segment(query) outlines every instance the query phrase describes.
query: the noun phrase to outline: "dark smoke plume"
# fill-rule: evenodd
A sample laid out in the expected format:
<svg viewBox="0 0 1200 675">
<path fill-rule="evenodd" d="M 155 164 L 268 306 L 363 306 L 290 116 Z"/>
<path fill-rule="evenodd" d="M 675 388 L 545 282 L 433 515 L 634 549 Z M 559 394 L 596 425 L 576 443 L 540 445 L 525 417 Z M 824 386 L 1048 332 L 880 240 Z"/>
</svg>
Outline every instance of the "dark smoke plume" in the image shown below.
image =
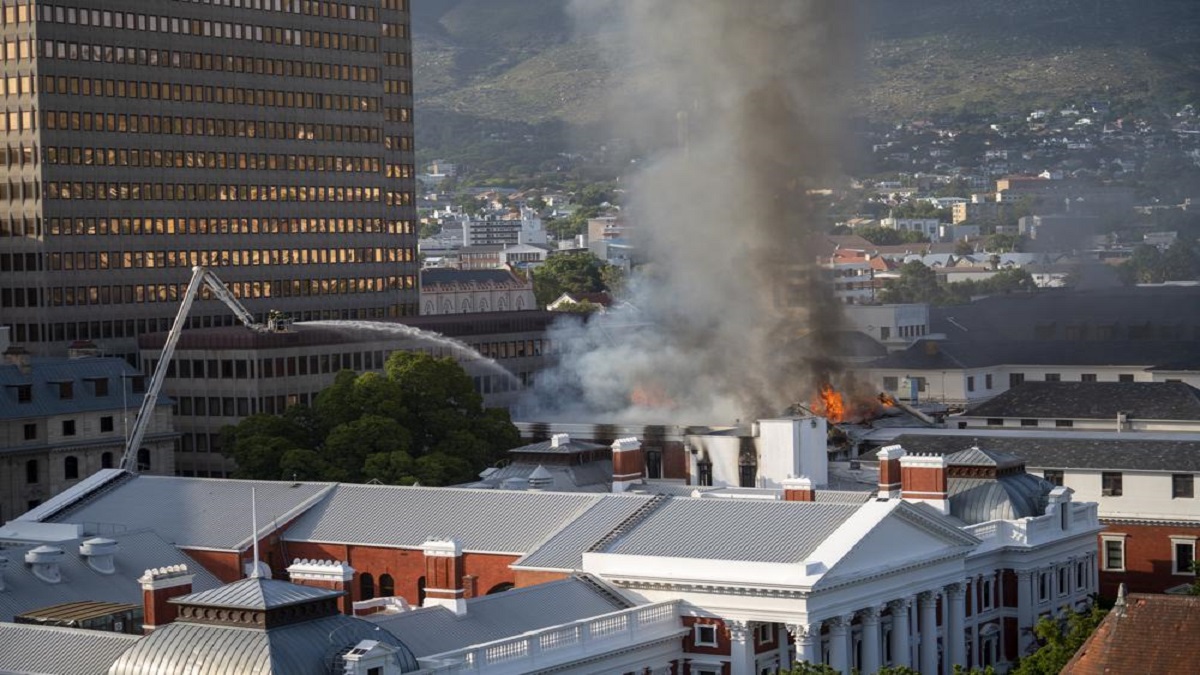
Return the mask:
<svg viewBox="0 0 1200 675">
<path fill-rule="evenodd" d="M 605 414 L 624 419 L 694 416 L 699 422 L 778 414 L 794 402 L 808 403 L 819 382 L 837 381 L 840 370 L 833 354 L 841 314 L 829 286 L 816 272 L 812 236 L 822 229 L 808 192 L 835 179 L 841 146 L 842 92 L 849 89 L 854 57 L 853 17 L 847 3 L 834 0 L 576 0 L 571 4 L 578 21 L 592 32 L 610 34 L 617 74 L 633 94 L 615 105 L 614 136 L 671 139 L 670 148 L 654 155 L 633 179 L 626 212 L 649 262 L 631 284 L 631 308 L 581 323 L 565 323 L 551 336 L 563 359 L 560 367 L 544 373 L 535 390 L 539 402 L 563 413 Z M 524 414 L 553 414 L 542 408 Z"/>
</svg>

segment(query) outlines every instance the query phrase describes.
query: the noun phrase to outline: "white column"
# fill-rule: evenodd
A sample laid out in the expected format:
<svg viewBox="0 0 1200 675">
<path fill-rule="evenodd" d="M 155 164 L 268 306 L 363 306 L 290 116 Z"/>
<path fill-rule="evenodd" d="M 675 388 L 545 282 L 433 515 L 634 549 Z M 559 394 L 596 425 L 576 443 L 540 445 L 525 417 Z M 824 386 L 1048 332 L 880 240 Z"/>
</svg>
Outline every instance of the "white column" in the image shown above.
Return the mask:
<svg viewBox="0 0 1200 675">
<path fill-rule="evenodd" d="M 965 660 L 965 586 L 962 582 L 951 584 L 946 587 L 947 606 L 946 613 L 946 627 L 944 637 L 946 656 L 947 670 L 951 669 L 955 664 L 966 665 Z"/>
<path fill-rule="evenodd" d="M 1029 570 L 1016 570 L 1017 582 L 1017 654 L 1023 656 L 1026 652 L 1026 645 L 1033 640 L 1032 631 L 1035 621 L 1033 594 L 1034 590 L 1033 581 L 1034 572 Z"/>
<path fill-rule="evenodd" d="M 1094 594 L 1098 596 L 1100 592 L 1099 581 L 1099 562 L 1098 553 L 1093 553 L 1089 556 L 1091 583 L 1091 587 L 1089 590 L 1089 594 Z"/>
<path fill-rule="evenodd" d="M 880 669 L 882 662 L 882 657 L 880 637 L 880 609 L 876 607 L 868 607 L 860 612 L 862 635 L 862 655 L 861 672 L 872 675 Z"/>
<path fill-rule="evenodd" d="M 911 629 L 910 622 L 910 610 L 912 603 L 912 597 L 907 597 L 889 602 L 888 606 L 891 612 L 892 620 L 891 641 L 892 665 L 899 667 L 911 667 L 912 663 Z"/>
<path fill-rule="evenodd" d="M 829 637 L 830 649 L 830 666 L 841 673 L 850 673 L 852 664 L 850 662 L 848 644 L 850 629 L 854 615 L 845 615 L 836 617 L 830 620 L 830 633 Z"/>
<path fill-rule="evenodd" d="M 795 641 L 796 654 L 794 661 L 799 662 L 806 662 L 814 665 L 820 663 L 821 658 L 819 646 L 820 645 L 821 623 L 787 624 L 787 630 Z"/>
<path fill-rule="evenodd" d="M 754 624 L 746 621 L 736 621 L 729 620 L 725 623 L 729 630 L 731 639 L 731 675 L 756 675 L 754 640 Z"/>
<path fill-rule="evenodd" d="M 778 658 L 780 670 L 792 667 L 792 661 L 790 652 L 791 648 L 788 641 L 788 637 L 789 633 L 787 627 L 782 624 L 776 624 L 776 639 L 779 646 L 778 653 Z"/>
<path fill-rule="evenodd" d="M 938 594 L 932 591 L 919 593 L 918 600 L 920 641 L 919 658 L 919 670 L 922 675 L 939 675 L 937 640 L 936 609 Z"/>
</svg>

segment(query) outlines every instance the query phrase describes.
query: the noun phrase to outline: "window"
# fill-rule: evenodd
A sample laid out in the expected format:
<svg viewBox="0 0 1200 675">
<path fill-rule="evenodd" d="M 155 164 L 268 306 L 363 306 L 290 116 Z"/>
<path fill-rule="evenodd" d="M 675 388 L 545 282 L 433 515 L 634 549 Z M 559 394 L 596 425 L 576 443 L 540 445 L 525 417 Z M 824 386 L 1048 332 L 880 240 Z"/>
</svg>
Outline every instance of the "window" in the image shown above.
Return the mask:
<svg viewBox="0 0 1200 675">
<path fill-rule="evenodd" d="M 1097 375 L 1092 373 L 1085 373 L 1081 375 L 1081 382 L 1097 382 Z"/>
<path fill-rule="evenodd" d="M 142 472 L 149 471 L 151 468 L 151 459 L 149 450 L 145 448 L 140 448 L 137 453 L 137 471 Z"/>
<path fill-rule="evenodd" d="M 743 464 L 739 466 L 739 487 L 744 487 L 751 488 L 756 487 L 756 483 L 757 465 Z"/>
<path fill-rule="evenodd" d="M 882 381 L 884 390 L 893 392 L 897 390 L 898 386 L 898 377 L 892 376 L 885 376 Z"/>
<path fill-rule="evenodd" d="M 989 610 L 993 608 L 994 600 L 994 587 L 992 579 L 985 579 L 981 586 L 981 608 L 984 610 Z"/>
<path fill-rule="evenodd" d="M 708 461 L 702 461 L 697 464 L 698 471 L 697 484 L 701 486 L 711 486 L 713 480 L 712 467 L 712 463 Z"/>
<path fill-rule="evenodd" d="M 26 471 L 26 484 L 34 484 L 39 482 L 39 468 L 38 459 L 27 460 L 25 467 Z"/>
<path fill-rule="evenodd" d="M 1049 600 L 1051 593 L 1051 574 L 1044 572 L 1039 575 L 1038 596 L 1039 602 L 1045 602 Z"/>
<path fill-rule="evenodd" d="M 100 419 L 100 432 L 112 432 L 114 429 L 114 418 L 111 416 L 102 416 Z"/>
<path fill-rule="evenodd" d="M 1134 374 L 1119 374 L 1118 379 L 1119 382 L 1134 382 Z"/>
<path fill-rule="evenodd" d="M 1062 470 L 1054 469 L 1048 469 L 1043 471 L 1043 476 L 1045 480 L 1056 486 L 1062 486 L 1064 476 Z"/>
<path fill-rule="evenodd" d="M 1005 421 L 1001 418 L 988 418 L 986 421 L 987 426 L 1003 426 Z"/>
<path fill-rule="evenodd" d="M 696 624 L 694 627 L 694 643 L 698 646 L 718 646 L 716 625 L 710 624 Z"/>
<path fill-rule="evenodd" d="M 1185 498 L 1189 499 L 1194 498 L 1194 475 L 1190 474 L 1172 474 L 1172 498 L 1177 499 Z"/>
<path fill-rule="evenodd" d="M 1075 567 L 1076 585 L 1077 589 L 1085 589 L 1087 585 L 1086 580 L 1087 565 L 1082 561 L 1076 563 Z"/>
<path fill-rule="evenodd" d="M 36 440 L 37 436 L 37 423 L 28 423 L 24 425 L 24 440 Z"/>
<path fill-rule="evenodd" d="M 101 468 L 113 468 L 113 452 L 104 452 L 101 457 Z"/>
<path fill-rule="evenodd" d="M 1061 382 L 1061 375 L 1058 373 L 1046 373 L 1044 379 L 1047 382 Z"/>
<path fill-rule="evenodd" d="M 1055 421 L 1055 426 L 1061 428 L 1066 428 L 1073 427 L 1073 420 L 1064 420 L 1060 419 Z"/>
<path fill-rule="evenodd" d="M 379 591 L 380 597 L 393 597 L 395 594 L 395 589 L 393 577 L 387 573 L 380 576 L 379 585 Z"/>
<path fill-rule="evenodd" d="M 774 642 L 773 624 L 767 623 L 762 623 L 757 625 L 756 629 L 757 635 L 757 640 L 758 644 L 770 644 Z"/>
<path fill-rule="evenodd" d="M 660 479 L 662 476 L 662 451 L 657 449 L 647 449 L 646 454 L 646 476 L 650 479 Z"/>
<path fill-rule="evenodd" d="M 966 379 L 966 387 L 968 392 L 972 392 L 975 391 L 975 376 L 968 376 Z"/>
<path fill-rule="evenodd" d="M 1038 426 L 1038 420 L 1034 419 L 1020 419 L 1020 426 L 1025 427 L 1034 427 Z"/>
<path fill-rule="evenodd" d="M 990 390 L 993 388 L 993 374 L 985 374 L 985 389 Z"/>
<path fill-rule="evenodd" d="M 67 456 L 64 460 L 64 478 L 68 480 L 78 479 L 79 475 L 79 462 L 77 457 L 73 456 Z"/>
<path fill-rule="evenodd" d="M 1122 496 L 1123 492 L 1123 474 L 1119 472 L 1102 472 L 1102 496 Z"/>
<path fill-rule="evenodd" d="M 1020 386 L 1024 381 L 1024 373 L 1011 373 L 1009 376 L 1009 388 Z"/>
<path fill-rule="evenodd" d="M 1194 566 L 1196 562 L 1196 537 L 1174 536 L 1171 538 L 1173 554 L 1173 574 L 1193 576 L 1197 573 Z"/>
<path fill-rule="evenodd" d="M 76 425 L 75 420 L 64 420 L 62 423 L 62 436 L 74 436 L 76 433 Z"/>
<path fill-rule="evenodd" d="M 1124 561 L 1125 535 L 1102 535 L 1102 539 L 1104 544 L 1102 565 L 1105 571 L 1124 571 Z"/>
<path fill-rule="evenodd" d="M 360 586 L 360 600 L 369 600 L 375 598 L 375 593 L 374 580 L 372 575 L 368 573 L 361 574 L 359 582 Z"/>
<path fill-rule="evenodd" d="M 1059 596 L 1066 595 L 1069 591 L 1069 570 L 1065 566 L 1057 569 L 1057 592 Z"/>
</svg>

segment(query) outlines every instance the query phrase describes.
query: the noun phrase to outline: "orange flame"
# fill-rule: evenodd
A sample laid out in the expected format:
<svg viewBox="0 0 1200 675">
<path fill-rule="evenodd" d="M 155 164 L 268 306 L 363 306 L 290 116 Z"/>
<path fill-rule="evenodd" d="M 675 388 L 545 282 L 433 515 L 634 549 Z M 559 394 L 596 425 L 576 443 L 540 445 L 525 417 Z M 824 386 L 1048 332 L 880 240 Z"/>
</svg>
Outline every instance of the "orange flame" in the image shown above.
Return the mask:
<svg viewBox="0 0 1200 675">
<path fill-rule="evenodd" d="M 650 382 L 635 387 L 630 396 L 630 400 L 633 405 L 640 408 L 654 408 L 665 409 L 674 407 L 674 402 L 660 383 Z"/>
<path fill-rule="evenodd" d="M 890 395 L 886 393 L 881 392 L 878 397 L 881 402 L 886 405 L 891 406 L 896 406 L 896 400 Z"/>
<path fill-rule="evenodd" d="M 825 418 L 830 422 L 839 423 L 845 420 L 846 408 L 842 395 L 835 390 L 827 383 L 822 385 L 818 394 L 813 400 L 810 407 L 814 413 Z"/>
</svg>

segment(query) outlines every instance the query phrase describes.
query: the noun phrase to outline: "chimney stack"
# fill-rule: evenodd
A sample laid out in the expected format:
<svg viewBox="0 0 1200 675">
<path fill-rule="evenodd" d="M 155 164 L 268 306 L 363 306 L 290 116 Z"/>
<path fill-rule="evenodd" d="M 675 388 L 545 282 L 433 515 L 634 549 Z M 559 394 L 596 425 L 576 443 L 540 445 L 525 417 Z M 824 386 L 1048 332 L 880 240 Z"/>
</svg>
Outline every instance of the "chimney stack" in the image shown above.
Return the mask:
<svg viewBox="0 0 1200 675">
<path fill-rule="evenodd" d="M 141 585 L 143 593 L 144 620 L 143 627 L 144 633 L 148 634 L 157 628 L 173 622 L 178 614 L 176 606 L 168 602 L 173 598 L 191 594 L 194 575 L 190 574 L 186 565 L 181 564 L 159 568 L 147 569 L 138 580 Z"/>
<path fill-rule="evenodd" d="M 644 452 L 640 441 L 633 437 L 618 439 L 612 443 L 613 476 L 612 493 L 626 492 L 631 486 L 641 483 L 644 475 L 645 465 Z"/>
<path fill-rule="evenodd" d="M 454 539 L 446 540 L 429 540 L 422 544 L 421 548 L 425 558 L 425 577 L 426 581 L 424 606 L 444 606 L 459 616 L 466 615 L 466 592 L 463 581 L 464 571 L 462 548 L 460 542 Z"/>
<path fill-rule="evenodd" d="M 31 371 L 30 355 L 26 349 L 18 345 L 11 345 L 3 352 L 4 362 L 12 365 L 16 365 L 21 373 L 28 375 Z"/>
<path fill-rule="evenodd" d="M 353 615 L 353 601 L 351 595 L 351 585 L 355 571 L 349 564 L 339 561 L 329 561 L 310 559 L 295 559 L 292 565 L 287 568 L 290 581 L 298 585 L 341 591 L 345 593 L 339 600 L 339 608 L 343 614 Z"/>
<path fill-rule="evenodd" d="M 879 461 L 879 474 L 878 497 L 896 498 L 901 496 L 902 479 L 901 474 L 901 459 L 906 453 L 903 447 L 899 445 L 890 445 L 880 449 L 877 456 Z"/>
<path fill-rule="evenodd" d="M 947 461 L 944 455 L 905 455 L 900 458 L 902 498 L 909 501 L 924 502 L 934 507 L 944 514 L 949 514 L 949 506 L 947 482 Z"/>
<path fill-rule="evenodd" d="M 816 502 L 816 496 L 812 481 L 808 477 L 802 476 L 801 477 L 787 478 L 782 482 L 784 490 L 784 501 L 811 502 Z"/>
<path fill-rule="evenodd" d="M 565 446 L 570 442 L 570 436 L 566 433 L 560 433 L 551 435 L 550 448 L 557 448 Z"/>
<path fill-rule="evenodd" d="M 25 563 L 30 565 L 34 576 L 47 583 L 56 584 L 62 582 L 60 563 L 65 554 L 61 548 L 47 545 L 42 545 L 28 551 L 25 555 Z"/>
<path fill-rule="evenodd" d="M 86 560 L 89 567 L 99 573 L 107 575 L 115 574 L 114 557 L 119 549 L 118 543 L 110 539 L 95 537 L 84 541 L 80 544 L 79 552 Z"/>
</svg>

